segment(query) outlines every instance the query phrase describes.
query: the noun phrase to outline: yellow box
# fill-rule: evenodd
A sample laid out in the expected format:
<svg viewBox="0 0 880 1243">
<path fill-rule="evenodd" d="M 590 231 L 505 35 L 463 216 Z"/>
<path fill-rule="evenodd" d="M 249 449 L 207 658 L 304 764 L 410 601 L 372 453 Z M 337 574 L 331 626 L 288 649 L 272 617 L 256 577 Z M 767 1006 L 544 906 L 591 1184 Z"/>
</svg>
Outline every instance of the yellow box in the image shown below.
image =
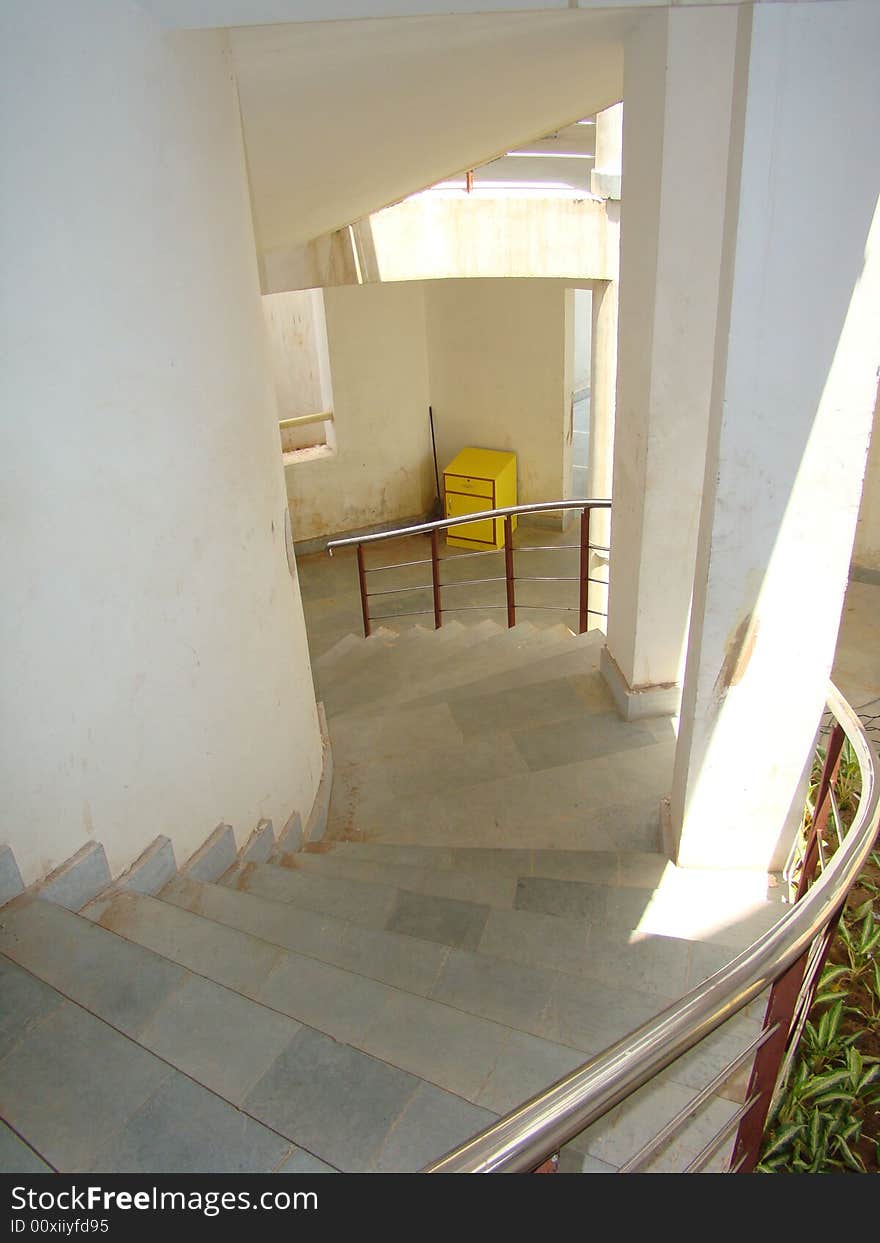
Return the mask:
<svg viewBox="0 0 880 1243">
<path fill-rule="evenodd" d="M 469 447 L 462 450 L 444 470 L 444 508 L 446 518 L 517 505 L 516 478 L 516 453 Z M 461 525 L 447 530 L 447 544 L 454 546 L 476 549 L 501 548 L 504 544 L 504 518 L 495 518 Z M 517 520 L 515 515 L 511 523 L 515 530 Z"/>
</svg>

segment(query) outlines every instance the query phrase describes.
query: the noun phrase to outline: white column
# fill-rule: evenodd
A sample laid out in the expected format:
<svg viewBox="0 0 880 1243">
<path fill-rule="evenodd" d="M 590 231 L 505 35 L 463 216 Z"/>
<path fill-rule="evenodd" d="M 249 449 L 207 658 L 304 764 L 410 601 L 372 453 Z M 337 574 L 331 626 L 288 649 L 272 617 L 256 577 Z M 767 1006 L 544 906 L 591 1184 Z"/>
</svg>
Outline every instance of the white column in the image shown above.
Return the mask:
<svg viewBox="0 0 880 1243">
<path fill-rule="evenodd" d="M 712 9 L 680 8 L 653 13 L 643 18 L 626 47 L 624 109 L 624 189 L 622 203 L 618 379 L 614 458 L 610 615 L 602 670 L 626 719 L 674 711 L 678 705 L 689 613 L 705 456 L 718 293 L 737 16 L 737 9 L 724 6 Z"/>
<path fill-rule="evenodd" d="M 595 152 L 594 167 L 591 173 L 591 188 L 593 193 L 605 199 L 621 199 L 622 152 L 623 138 L 623 103 L 618 103 L 598 113 L 596 119 Z"/>
<path fill-rule="evenodd" d="M 672 809 L 678 863 L 688 866 L 778 867 L 800 814 L 798 787 L 823 704 L 836 641 L 875 398 L 880 340 L 880 147 L 875 130 L 880 109 L 880 9 L 871 2 L 761 5 L 742 12 L 737 67 L 730 184 L 704 499 Z M 834 170 L 834 185 L 817 190 L 810 171 L 819 159 Z"/>
</svg>

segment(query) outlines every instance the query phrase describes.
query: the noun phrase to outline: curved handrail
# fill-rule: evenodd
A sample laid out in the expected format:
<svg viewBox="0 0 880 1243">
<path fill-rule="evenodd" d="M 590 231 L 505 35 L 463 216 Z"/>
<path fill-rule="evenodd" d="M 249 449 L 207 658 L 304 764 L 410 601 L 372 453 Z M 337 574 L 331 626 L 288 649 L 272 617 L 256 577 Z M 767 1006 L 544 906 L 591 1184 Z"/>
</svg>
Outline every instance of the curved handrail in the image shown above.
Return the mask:
<svg viewBox="0 0 880 1243">
<path fill-rule="evenodd" d="M 436 531 L 488 519 L 532 513 L 561 511 L 573 509 L 591 509 L 610 508 L 612 502 L 607 499 L 571 499 L 511 506 L 470 513 L 464 516 L 427 522 L 392 530 L 328 541 L 326 549 L 331 556 L 335 549 Z"/>
<path fill-rule="evenodd" d="M 818 881 L 775 925 L 713 976 L 632 1032 L 489 1127 L 426 1168 L 429 1173 L 529 1172 L 748 1004 L 793 965 L 838 912 L 871 851 L 880 818 L 880 788 L 875 756 L 858 716 L 834 685 L 830 683 L 827 705 L 844 730 L 861 769 L 862 789 L 858 810 L 847 835 Z"/>
</svg>

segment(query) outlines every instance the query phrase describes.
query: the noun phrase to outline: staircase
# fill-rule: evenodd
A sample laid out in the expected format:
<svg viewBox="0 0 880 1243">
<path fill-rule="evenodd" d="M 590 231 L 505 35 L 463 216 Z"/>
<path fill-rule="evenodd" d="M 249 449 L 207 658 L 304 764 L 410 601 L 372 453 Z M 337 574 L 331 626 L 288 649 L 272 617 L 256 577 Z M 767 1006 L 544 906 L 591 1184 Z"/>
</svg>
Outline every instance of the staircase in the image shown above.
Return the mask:
<svg viewBox="0 0 880 1243">
<path fill-rule="evenodd" d="M 77 913 L 25 893 L 1 911 L 0 1167 L 9 1171 L 298 1172 L 418 1170 L 615 1040 L 711 973 L 782 914 L 777 899 L 751 876 L 678 873 L 659 852 L 661 800 L 668 790 L 674 739 L 669 720 L 621 723 L 597 670 L 601 635 L 523 624 L 506 631 L 493 621 L 345 638 L 314 664 L 333 742 L 335 773 L 327 836 L 298 852 L 234 866 L 213 884 L 181 871 L 155 897 L 112 886 Z M 687 1103 L 718 1067 L 758 1033 L 762 1006 L 756 1003 L 573 1142 L 561 1155 L 562 1172 L 611 1171 L 632 1154 L 646 1128 Z M 677 1170 L 736 1109 L 743 1085 L 734 1083 L 712 1100 L 650 1167 Z"/>
</svg>

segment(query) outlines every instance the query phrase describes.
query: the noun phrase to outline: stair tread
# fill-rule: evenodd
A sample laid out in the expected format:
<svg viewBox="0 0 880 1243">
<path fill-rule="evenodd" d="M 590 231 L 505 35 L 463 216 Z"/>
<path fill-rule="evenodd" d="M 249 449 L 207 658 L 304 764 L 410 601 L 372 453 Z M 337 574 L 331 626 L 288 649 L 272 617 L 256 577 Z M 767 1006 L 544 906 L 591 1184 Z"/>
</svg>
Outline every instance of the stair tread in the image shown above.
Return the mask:
<svg viewBox="0 0 880 1243">
<path fill-rule="evenodd" d="M 291 1142 L 234 1106 L 9 959 L 0 954 L 4 986 L 19 987 L 22 981 L 44 995 L 44 1014 L 39 1024 L 26 1025 L 0 1065 L 5 1118 L 49 1166 L 60 1171 L 186 1172 L 194 1170 L 223 1173 L 271 1172 L 294 1151 Z M 67 978 L 64 991 L 73 987 Z"/>
<path fill-rule="evenodd" d="M 329 712 L 334 715 L 355 711 L 368 712 L 370 705 L 403 703 L 448 685 L 456 685 L 489 674 L 523 666 L 537 650 L 547 654 L 577 644 L 577 638 L 569 632 L 566 637 L 551 636 L 539 630 L 516 627 L 510 630 L 487 632 L 464 647 L 459 642 L 431 652 L 432 644 L 425 643 L 423 652 L 412 647 L 405 653 L 395 653 L 396 659 L 389 658 L 380 671 L 367 669 L 337 696 L 331 694 Z"/>
</svg>

